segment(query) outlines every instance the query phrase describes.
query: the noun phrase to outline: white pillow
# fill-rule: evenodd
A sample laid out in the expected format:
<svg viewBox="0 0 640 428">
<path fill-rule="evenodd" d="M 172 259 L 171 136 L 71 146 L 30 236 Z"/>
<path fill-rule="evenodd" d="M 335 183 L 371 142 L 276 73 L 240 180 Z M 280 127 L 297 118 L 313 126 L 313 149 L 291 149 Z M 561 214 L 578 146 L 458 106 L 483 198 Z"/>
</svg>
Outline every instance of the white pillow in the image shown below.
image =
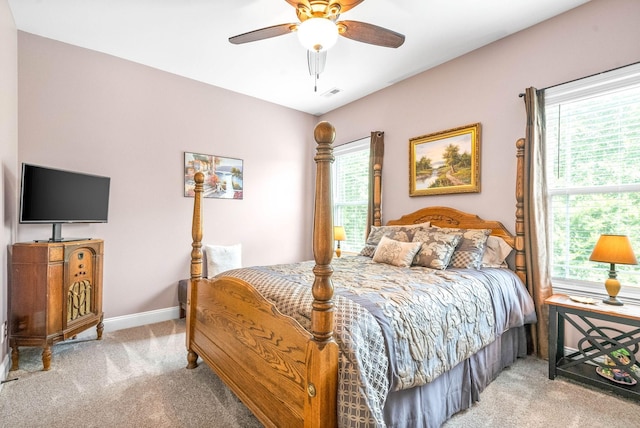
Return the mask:
<svg viewBox="0 0 640 428">
<path fill-rule="evenodd" d="M 506 267 L 505 259 L 506 259 L 513 249 L 504 239 L 494 236 L 489 236 L 487 240 L 482 260 L 482 267 Z"/>
<path fill-rule="evenodd" d="M 420 250 L 422 243 L 420 242 L 402 242 L 393 240 L 384 236 L 382 236 L 373 256 L 373 262 L 390 264 L 395 266 L 404 267 L 410 267 L 416 254 Z"/>
<path fill-rule="evenodd" d="M 210 279 L 219 273 L 233 269 L 241 268 L 241 244 L 236 244 L 228 246 L 214 245 L 204 245 L 204 249 L 207 259 L 207 274 Z"/>
</svg>

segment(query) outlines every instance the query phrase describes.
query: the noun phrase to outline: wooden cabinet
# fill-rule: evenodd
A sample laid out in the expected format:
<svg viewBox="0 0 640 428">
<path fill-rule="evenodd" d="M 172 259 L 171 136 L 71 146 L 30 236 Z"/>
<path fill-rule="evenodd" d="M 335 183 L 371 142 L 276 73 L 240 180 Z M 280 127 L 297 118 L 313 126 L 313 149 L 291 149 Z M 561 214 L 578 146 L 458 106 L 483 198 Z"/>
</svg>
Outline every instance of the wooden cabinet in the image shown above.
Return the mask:
<svg viewBox="0 0 640 428">
<path fill-rule="evenodd" d="M 91 327 L 96 326 L 98 339 L 102 338 L 103 324 L 102 299 L 103 241 L 95 239 L 63 242 L 34 242 L 13 244 L 11 254 L 11 272 L 9 292 L 9 343 L 12 350 L 12 370 L 17 370 L 19 366 L 19 346 L 39 346 L 43 348 L 42 356 L 43 370 L 49 370 L 51 359 L 51 347 L 54 343 L 68 339 Z"/>
</svg>

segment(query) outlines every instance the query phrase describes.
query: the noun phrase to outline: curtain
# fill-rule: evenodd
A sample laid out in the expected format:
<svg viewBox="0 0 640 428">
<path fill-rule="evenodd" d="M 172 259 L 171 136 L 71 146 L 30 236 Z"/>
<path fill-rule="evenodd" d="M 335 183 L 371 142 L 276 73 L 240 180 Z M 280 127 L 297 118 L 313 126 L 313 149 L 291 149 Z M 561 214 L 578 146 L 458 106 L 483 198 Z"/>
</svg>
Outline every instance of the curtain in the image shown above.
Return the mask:
<svg viewBox="0 0 640 428">
<path fill-rule="evenodd" d="M 531 87 L 526 89 L 525 100 L 527 120 L 526 129 L 524 159 L 524 245 L 527 270 L 526 273 L 527 287 L 535 303 L 538 322 L 532 330 L 533 350 L 541 358 L 548 358 L 548 308 L 544 303 L 545 299 L 553 294 L 549 269 L 550 259 L 549 250 L 547 195 L 545 176 L 544 141 L 544 92 Z"/>
<path fill-rule="evenodd" d="M 368 214 L 367 219 L 366 237 L 368 236 L 372 225 L 381 226 L 381 203 L 382 181 L 382 171 L 384 151 L 384 132 L 378 131 L 371 132 L 370 145 L 369 180 Z"/>
</svg>

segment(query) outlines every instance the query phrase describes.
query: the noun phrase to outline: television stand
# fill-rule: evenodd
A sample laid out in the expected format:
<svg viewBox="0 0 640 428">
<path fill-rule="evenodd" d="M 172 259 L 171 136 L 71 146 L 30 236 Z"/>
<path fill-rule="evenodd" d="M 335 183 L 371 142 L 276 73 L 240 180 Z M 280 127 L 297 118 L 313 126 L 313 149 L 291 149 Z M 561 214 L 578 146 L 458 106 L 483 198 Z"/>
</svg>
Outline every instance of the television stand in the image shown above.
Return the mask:
<svg viewBox="0 0 640 428">
<path fill-rule="evenodd" d="M 62 238 L 62 223 L 52 223 L 52 237 L 47 240 L 33 240 L 37 243 L 42 243 L 46 242 L 50 243 L 63 242 L 71 242 L 89 240 L 92 238 Z"/>
</svg>

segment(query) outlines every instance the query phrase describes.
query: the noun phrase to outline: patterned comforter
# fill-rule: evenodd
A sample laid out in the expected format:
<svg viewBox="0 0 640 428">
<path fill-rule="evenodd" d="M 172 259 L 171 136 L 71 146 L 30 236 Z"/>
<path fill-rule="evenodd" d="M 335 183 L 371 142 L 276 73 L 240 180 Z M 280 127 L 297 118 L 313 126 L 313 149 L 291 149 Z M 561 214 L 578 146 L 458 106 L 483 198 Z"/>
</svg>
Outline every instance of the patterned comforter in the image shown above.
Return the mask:
<svg viewBox="0 0 640 428">
<path fill-rule="evenodd" d="M 534 305 L 525 288 L 514 273 L 506 269 L 463 270 L 459 269 L 435 270 L 421 267 L 401 268 L 373 262 L 369 257 L 341 257 L 332 261 L 335 311 L 335 338 L 340 348 L 338 406 L 341 426 L 384 426 L 383 407 L 388 392 L 426 384 L 493 341 L 507 329 L 535 321 Z M 314 278 L 312 270 L 314 261 L 293 264 L 247 268 L 225 272 L 224 276 L 233 276 L 251 283 L 265 297 L 273 302 L 281 312 L 294 318 L 306 329 L 310 329 L 311 288 Z"/>
</svg>

